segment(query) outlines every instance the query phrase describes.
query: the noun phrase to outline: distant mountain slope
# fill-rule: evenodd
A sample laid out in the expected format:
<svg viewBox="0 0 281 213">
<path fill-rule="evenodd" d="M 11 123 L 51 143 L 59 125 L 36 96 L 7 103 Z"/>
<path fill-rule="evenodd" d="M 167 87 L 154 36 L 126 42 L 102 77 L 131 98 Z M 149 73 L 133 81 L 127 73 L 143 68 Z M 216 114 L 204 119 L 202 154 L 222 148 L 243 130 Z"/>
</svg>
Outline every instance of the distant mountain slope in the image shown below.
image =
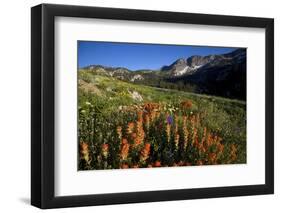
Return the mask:
<svg viewBox="0 0 281 213">
<path fill-rule="evenodd" d="M 85 67 L 82 69 L 95 74 L 114 77 L 120 80 L 158 87 L 174 89 L 214 95 L 245 100 L 246 98 L 246 49 L 240 48 L 228 54 L 201 56 L 195 55 L 188 58 L 181 58 L 169 65 L 163 67 L 159 70 L 142 70 L 132 71 L 126 68 L 120 67 L 115 68 L 98 65 L 92 65 Z"/>
<path fill-rule="evenodd" d="M 191 74 L 178 77 L 172 78 L 167 79 L 167 81 L 177 84 L 180 82 L 187 83 L 191 83 L 196 84 L 198 88 L 200 93 L 213 94 L 225 97 L 242 99 L 245 100 L 246 98 L 246 50 L 239 49 L 229 54 L 227 54 L 213 57 L 213 59 L 208 58 L 209 62 L 202 65 L 196 71 Z"/>
</svg>

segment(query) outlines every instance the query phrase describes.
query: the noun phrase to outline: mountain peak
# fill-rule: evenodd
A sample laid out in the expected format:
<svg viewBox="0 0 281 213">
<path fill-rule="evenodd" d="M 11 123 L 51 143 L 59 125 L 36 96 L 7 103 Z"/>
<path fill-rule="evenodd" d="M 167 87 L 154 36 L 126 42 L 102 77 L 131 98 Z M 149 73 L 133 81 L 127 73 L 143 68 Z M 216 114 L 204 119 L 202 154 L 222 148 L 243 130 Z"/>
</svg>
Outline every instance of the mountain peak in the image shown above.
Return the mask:
<svg viewBox="0 0 281 213">
<path fill-rule="evenodd" d="M 178 64 L 186 64 L 186 59 L 184 58 L 180 58 L 178 59 L 173 63 Z"/>
</svg>

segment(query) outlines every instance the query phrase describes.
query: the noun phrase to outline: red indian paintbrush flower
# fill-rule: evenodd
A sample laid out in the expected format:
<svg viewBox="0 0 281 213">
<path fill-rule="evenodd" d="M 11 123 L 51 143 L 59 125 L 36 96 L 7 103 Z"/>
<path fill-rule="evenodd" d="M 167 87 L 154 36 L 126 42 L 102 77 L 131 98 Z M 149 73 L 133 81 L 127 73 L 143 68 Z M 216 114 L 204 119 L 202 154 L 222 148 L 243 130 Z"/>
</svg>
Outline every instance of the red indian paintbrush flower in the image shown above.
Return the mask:
<svg viewBox="0 0 281 213">
<path fill-rule="evenodd" d="M 152 122 L 156 119 L 159 114 L 159 112 L 158 112 L 154 110 L 155 111 L 153 111 L 149 114 L 150 118 L 151 123 Z"/>
<path fill-rule="evenodd" d="M 127 134 L 129 134 L 133 133 L 134 128 L 135 124 L 133 122 L 129 122 L 127 128 Z"/>
<path fill-rule="evenodd" d="M 187 116 L 183 116 L 183 128 L 184 142 L 184 151 L 186 149 L 188 142 L 189 133 L 187 127 Z"/>
<path fill-rule="evenodd" d="M 147 130 L 149 130 L 150 124 L 150 118 L 149 114 L 146 114 L 145 117 L 145 126 Z"/>
<path fill-rule="evenodd" d="M 139 111 L 137 112 L 138 120 L 139 121 L 142 123 L 143 121 L 143 111 Z"/>
<path fill-rule="evenodd" d="M 84 142 L 80 142 L 80 158 L 86 161 L 87 164 L 91 163 L 90 162 L 89 150 L 88 143 Z"/>
<path fill-rule="evenodd" d="M 193 146 L 194 144 L 197 145 L 198 143 L 198 137 L 197 132 L 198 132 L 197 128 L 194 127 L 193 130 L 192 142 L 191 142 Z"/>
<path fill-rule="evenodd" d="M 207 134 L 206 145 L 205 144 L 206 148 L 209 148 L 212 144 L 212 135 L 209 133 Z"/>
<path fill-rule="evenodd" d="M 143 119 L 141 118 L 140 117 L 136 123 L 136 137 L 134 141 L 134 147 L 138 147 L 139 145 L 143 143 L 145 137 L 145 133 L 143 129 Z"/>
<path fill-rule="evenodd" d="M 175 145 L 176 149 L 177 151 L 178 149 L 178 148 L 180 136 L 179 134 L 176 134 L 174 140 Z"/>
<path fill-rule="evenodd" d="M 188 100 L 181 102 L 180 106 L 182 107 L 180 108 L 186 109 L 190 109 L 192 106 L 192 101 L 191 100 Z"/>
<path fill-rule="evenodd" d="M 108 148 L 109 150 L 109 145 L 107 144 L 102 144 L 102 154 L 106 159 L 108 156 L 109 152 Z"/>
<path fill-rule="evenodd" d="M 217 149 L 218 155 L 222 154 L 222 153 L 224 149 L 224 145 L 220 143 L 217 145 Z"/>
<path fill-rule="evenodd" d="M 135 140 L 137 136 L 137 134 L 136 133 L 132 133 L 131 136 L 132 139 Z"/>
<path fill-rule="evenodd" d="M 212 164 L 216 164 L 217 157 L 216 153 L 212 153 L 212 152 L 208 154 L 208 161 Z"/>
<path fill-rule="evenodd" d="M 121 140 L 122 136 L 122 127 L 120 126 L 119 125 L 116 129 L 117 134 L 119 139 Z"/>
<path fill-rule="evenodd" d="M 161 161 L 156 161 L 154 164 L 155 167 L 161 167 Z"/>
<path fill-rule="evenodd" d="M 126 138 L 123 138 L 122 141 L 121 147 L 121 151 L 120 156 L 123 161 L 127 159 L 130 145 L 129 146 L 128 142 Z"/>
<path fill-rule="evenodd" d="M 178 132 L 178 121 L 179 119 L 177 115 L 175 115 L 174 122 L 174 134 L 176 135 Z"/>
<path fill-rule="evenodd" d="M 128 164 L 122 164 L 121 167 L 121 169 L 125 169 L 129 168 Z"/>
<path fill-rule="evenodd" d="M 147 142 L 141 152 L 140 161 L 142 162 L 146 161 L 149 157 L 150 151 L 150 146 L 152 146 L 148 143 Z"/>
<path fill-rule="evenodd" d="M 207 133 L 207 129 L 208 128 L 204 127 L 203 134 L 201 141 L 202 144 L 204 144 L 206 139 Z"/>
<path fill-rule="evenodd" d="M 200 159 L 198 162 L 197 160 L 197 165 L 203 165 L 203 163 Z"/>
<path fill-rule="evenodd" d="M 231 156 L 231 160 L 232 162 L 236 160 L 237 158 L 237 153 L 236 155 L 237 149 L 236 147 L 233 143 L 231 146 L 231 150 L 230 154 Z"/>
</svg>

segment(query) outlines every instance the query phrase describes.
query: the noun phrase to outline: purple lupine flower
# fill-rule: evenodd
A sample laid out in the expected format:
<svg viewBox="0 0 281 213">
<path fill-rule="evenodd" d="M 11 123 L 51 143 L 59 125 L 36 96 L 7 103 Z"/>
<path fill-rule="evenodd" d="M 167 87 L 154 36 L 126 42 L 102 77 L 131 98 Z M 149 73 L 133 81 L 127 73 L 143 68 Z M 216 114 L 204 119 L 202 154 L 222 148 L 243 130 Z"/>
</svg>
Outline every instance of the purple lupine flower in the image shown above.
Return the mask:
<svg viewBox="0 0 281 213">
<path fill-rule="evenodd" d="M 167 119 L 167 123 L 171 125 L 173 123 L 173 119 L 172 116 L 168 116 Z"/>
</svg>

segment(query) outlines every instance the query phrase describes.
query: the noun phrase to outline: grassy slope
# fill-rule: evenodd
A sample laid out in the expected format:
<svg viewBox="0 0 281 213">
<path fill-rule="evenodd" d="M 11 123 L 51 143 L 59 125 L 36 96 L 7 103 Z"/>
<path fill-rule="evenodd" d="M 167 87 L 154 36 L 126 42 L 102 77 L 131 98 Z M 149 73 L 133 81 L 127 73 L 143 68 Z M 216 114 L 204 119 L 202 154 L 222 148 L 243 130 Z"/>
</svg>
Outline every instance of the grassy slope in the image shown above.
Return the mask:
<svg viewBox="0 0 281 213">
<path fill-rule="evenodd" d="M 128 91 L 136 91 L 140 93 L 143 97 L 144 101 L 166 101 L 172 98 L 180 98 L 178 99 L 185 98 L 196 99 L 196 100 L 200 99 L 204 99 L 210 101 L 215 101 L 221 104 L 227 104 L 225 103 L 236 105 L 242 107 L 246 105 L 245 101 L 224 98 L 220 97 L 204 95 L 168 89 L 158 88 L 136 84 L 125 82 L 112 77 L 101 76 L 97 75 L 93 75 L 86 71 L 79 71 L 79 79 L 85 82 L 81 83 L 90 86 L 91 84 L 93 91 L 89 86 L 89 90 L 93 93 L 96 93 L 105 96 L 115 98 L 122 98 L 122 95 L 125 95 L 124 92 L 128 95 Z"/>
<path fill-rule="evenodd" d="M 222 137 L 224 138 L 225 143 L 232 142 L 238 144 L 241 162 L 246 162 L 246 103 L 243 101 L 235 100 L 212 96 L 203 95 L 172 90 L 139 85 L 122 81 L 111 77 L 93 75 L 89 72 L 85 71 L 79 71 L 79 105 L 83 106 L 86 101 L 104 103 L 102 113 L 106 114 L 115 111 L 120 106 L 126 106 L 134 104 L 141 104 L 145 102 L 158 102 L 165 103 L 169 105 L 176 105 L 182 101 L 187 99 L 193 101 L 193 109 L 194 113 L 201 112 L 206 112 L 208 116 L 204 121 L 205 125 L 214 132 L 218 133 Z M 135 92 L 141 96 L 143 100 L 134 99 L 131 94 Z"/>
</svg>

